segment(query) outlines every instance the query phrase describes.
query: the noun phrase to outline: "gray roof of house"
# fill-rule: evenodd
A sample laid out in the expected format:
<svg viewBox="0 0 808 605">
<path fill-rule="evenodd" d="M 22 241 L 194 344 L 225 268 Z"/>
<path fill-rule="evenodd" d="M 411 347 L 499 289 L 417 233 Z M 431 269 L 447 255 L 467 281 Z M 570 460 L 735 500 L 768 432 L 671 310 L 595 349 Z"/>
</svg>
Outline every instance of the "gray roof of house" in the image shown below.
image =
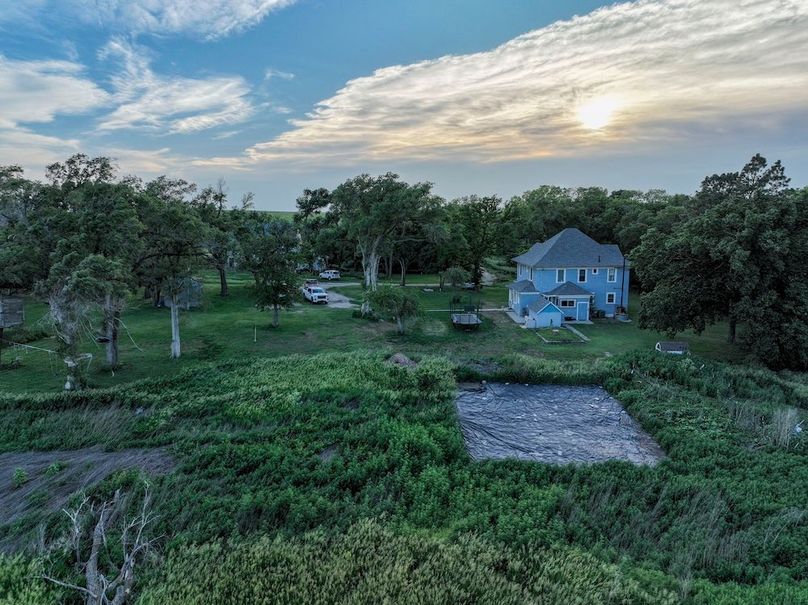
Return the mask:
<svg viewBox="0 0 808 605">
<path fill-rule="evenodd" d="M 548 306 L 552 306 L 556 308 L 560 312 L 562 312 L 560 308 L 559 308 L 551 302 L 543 298 L 541 298 L 535 301 L 534 301 L 527 305 L 527 308 L 532 312 L 541 312 L 544 308 Z"/>
<path fill-rule="evenodd" d="M 546 296 L 591 296 L 592 293 L 578 285 L 568 281 L 545 293 Z"/>
<path fill-rule="evenodd" d="M 508 285 L 508 289 L 513 290 L 520 292 L 537 292 L 537 291 L 533 283 L 529 280 L 522 280 L 516 281 Z"/>
<path fill-rule="evenodd" d="M 536 243 L 526 252 L 512 259 L 513 261 L 533 267 L 554 268 L 579 267 L 622 266 L 625 260 L 618 246 L 613 244 L 600 244 L 576 228 L 567 228 L 542 243 Z"/>
</svg>

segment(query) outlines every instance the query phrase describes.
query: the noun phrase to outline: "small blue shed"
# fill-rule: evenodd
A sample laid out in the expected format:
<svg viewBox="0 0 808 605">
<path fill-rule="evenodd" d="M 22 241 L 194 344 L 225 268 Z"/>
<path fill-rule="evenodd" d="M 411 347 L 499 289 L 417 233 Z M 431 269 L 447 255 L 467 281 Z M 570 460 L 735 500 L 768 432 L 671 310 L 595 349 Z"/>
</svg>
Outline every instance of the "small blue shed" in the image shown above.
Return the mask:
<svg viewBox="0 0 808 605">
<path fill-rule="evenodd" d="M 526 322 L 527 327 L 537 328 L 560 327 L 563 323 L 564 314 L 560 308 L 553 303 L 544 299 L 540 299 L 528 305 L 528 316 Z"/>
</svg>

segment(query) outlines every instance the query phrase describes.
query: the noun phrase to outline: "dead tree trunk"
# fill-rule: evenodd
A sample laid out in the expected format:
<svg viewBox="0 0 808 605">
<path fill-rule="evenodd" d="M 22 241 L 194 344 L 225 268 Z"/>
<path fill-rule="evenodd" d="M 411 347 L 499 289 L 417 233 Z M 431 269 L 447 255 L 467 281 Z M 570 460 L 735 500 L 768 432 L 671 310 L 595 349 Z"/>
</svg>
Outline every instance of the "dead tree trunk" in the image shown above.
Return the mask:
<svg viewBox="0 0 808 605">
<path fill-rule="evenodd" d="M 273 324 L 272 322 L 273 327 L 277 328 L 279 325 L 279 305 L 275 304 L 274 306 L 273 304 Z"/>
<path fill-rule="evenodd" d="M 109 537 L 111 523 L 119 516 L 121 505 L 120 491 L 116 491 L 113 500 L 104 502 L 96 514 L 94 507 L 87 507 L 90 498 L 85 498 L 75 510 L 64 510 L 71 523 L 68 541 L 74 560 L 76 570 L 84 576 L 84 587 L 46 575 L 45 579 L 57 585 L 80 593 L 84 598 L 85 605 L 122 605 L 131 599 L 137 565 L 144 560 L 154 546 L 155 539 L 146 537 L 150 527 L 157 518 L 150 512 L 150 495 L 147 487 L 139 513 L 120 529 L 120 541 L 118 545 L 122 559 L 118 568 L 106 562 L 112 552 Z M 88 517 L 96 519 L 90 539 L 90 550 L 86 560 L 82 561 L 84 530 Z"/>
</svg>

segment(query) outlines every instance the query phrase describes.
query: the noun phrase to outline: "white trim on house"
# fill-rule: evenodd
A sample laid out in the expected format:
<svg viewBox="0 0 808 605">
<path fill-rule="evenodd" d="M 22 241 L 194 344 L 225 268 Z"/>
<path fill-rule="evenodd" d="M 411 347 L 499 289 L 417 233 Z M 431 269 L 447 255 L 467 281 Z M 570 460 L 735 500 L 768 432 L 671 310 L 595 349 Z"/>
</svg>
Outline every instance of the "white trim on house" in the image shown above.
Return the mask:
<svg viewBox="0 0 808 605">
<path fill-rule="evenodd" d="M 565 283 L 566 279 L 566 269 L 564 268 L 559 268 L 557 269 L 556 270 L 556 284 Z M 561 275 L 561 279 L 559 279 L 559 272 Z"/>
<path fill-rule="evenodd" d="M 607 283 L 616 283 L 617 279 L 617 268 L 615 267 L 608 267 L 607 270 Z"/>
<path fill-rule="evenodd" d="M 577 281 L 576 283 L 587 283 L 587 278 L 588 272 L 586 268 L 578 268 L 576 277 Z M 583 272 L 583 276 L 584 278 L 585 279 L 581 280 L 581 272 Z"/>
</svg>

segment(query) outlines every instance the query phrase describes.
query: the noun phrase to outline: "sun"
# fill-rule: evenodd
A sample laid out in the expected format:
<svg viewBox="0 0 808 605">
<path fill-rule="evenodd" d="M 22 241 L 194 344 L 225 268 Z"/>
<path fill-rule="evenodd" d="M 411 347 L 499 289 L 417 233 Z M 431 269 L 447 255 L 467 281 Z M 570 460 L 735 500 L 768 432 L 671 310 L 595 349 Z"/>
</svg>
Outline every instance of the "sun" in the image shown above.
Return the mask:
<svg viewBox="0 0 808 605">
<path fill-rule="evenodd" d="M 588 100 L 578 106 L 576 114 L 578 121 L 586 128 L 592 130 L 599 130 L 609 125 L 615 112 L 619 106 L 619 102 L 615 97 L 609 96 L 600 96 Z"/>
</svg>

